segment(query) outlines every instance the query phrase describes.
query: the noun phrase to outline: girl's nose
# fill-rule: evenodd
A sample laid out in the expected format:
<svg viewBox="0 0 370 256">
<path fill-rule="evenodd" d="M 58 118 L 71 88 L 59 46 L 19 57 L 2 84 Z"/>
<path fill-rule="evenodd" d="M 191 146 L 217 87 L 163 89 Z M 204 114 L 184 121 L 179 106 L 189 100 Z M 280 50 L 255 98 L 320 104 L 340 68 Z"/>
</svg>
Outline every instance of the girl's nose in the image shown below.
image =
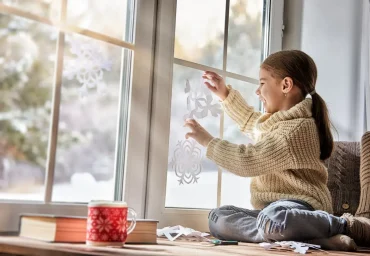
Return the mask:
<svg viewBox="0 0 370 256">
<path fill-rule="evenodd" d="M 260 87 L 258 87 L 255 93 L 259 96 L 260 94 Z"/>
</svg>

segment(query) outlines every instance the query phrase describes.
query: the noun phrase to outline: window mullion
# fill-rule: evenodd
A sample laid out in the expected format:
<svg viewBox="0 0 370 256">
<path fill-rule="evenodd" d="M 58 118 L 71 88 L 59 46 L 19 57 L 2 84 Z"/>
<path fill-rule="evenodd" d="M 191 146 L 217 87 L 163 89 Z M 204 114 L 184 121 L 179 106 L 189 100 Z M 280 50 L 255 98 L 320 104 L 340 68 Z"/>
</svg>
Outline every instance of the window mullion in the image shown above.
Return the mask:
<svg viewBox="0 0 370 256">
<path fill-rule="evenodd" d="M 94 31 L 69 24 L 65 22 L 60 22 L 60 20 L 51 20 L 31 13 L 17 8 L 16 7 L 8 6 L 0 2 L 0 13 L 8 14 L 24 18 L 28 20 L 34 21 L 54 27 L 66 33 L 72 33 L 81 35 L 114 45 L 132 50 L 134 50 L 134 45 L 125 41 L 116 38 L 100 33 Z"/>
<path fill-rule="evenodd" d="M 223 71 L 225 72 L 223 75 L 224 80 L 226 81 L 226 77 L 225 73 L 227 72 L 227 56 L 228 38 L 229 20 L 229 16 L 230 0 L 226 0 L 225 14 L 224 33 L 223 55 Z M 217 195 L 217 207 L 219 207 L 221 203 L 222 182 L 222 170 L 219 166 L 218 169 L 218 174 Z M 224 128 L 224 111 L 222 111 L 222 113 L 220 117 L 220 136 L 221 140 L 223 138 Z"/>
<path fill-rule="evenodd" d="M 227 77 L 242 81 L 253 84 L 258 85 L 259 83 L 260 82 L 256 79 L 242 75 L 220 69 L 189 61 L 177 58 L 174 58 L 173 63 L 179 65 L 186 67 L 192 68 L 194 69 L 206 71 L 207 70 L 215 72 L 219 74 L 224 77 Z"/>
<path fill-rule="evenodd" d="M 228 38 L 229 20 L 229 16 L 230 0 L 226 0 L 225 17 L 224 34 L 223 54 L 223 71 L 226 72 L 227 72 L 227 58 L 228 50 L 227 52 L 228 42 Z M 225 76 L 224 78 L 226 78 Z"/>
<path fill-rule="evenodd" d="M 56 55 L 56 60 L 54 78 L 54 82 L 52 100 L 51 122 L 50 129 L 48 149 L 48 156 L 46 168 L 45 184 L 44 201 L 46 203 L 50 203 L 52 198 L 52 194 L 54 178 L 57 143 L 58 130 L 59 116 L 60 105 L 61 99 L 61 89 L 62 83 L 64 50 L 65 42 L 65 34 L 61 29 L 58 33 Z M 60 19 L 61 23 L 64 23 L 66 19 L 67 5 L 67 0 L 62 0 L 60 7 Z"/>
<path fill-rule="evenodd" d="M 117 133 L 115 164 L 115 185 L 114 200 L 119 201 L 123 201 L 124 185 L 124 175 L 125 169 L 124 169 L 126 157 L 126 151 L 127 139 L 126 139 L 128 128 L 129 104 L 131 85 L 132 64 L 133 54 L 132 52 L 124 49 L 122 49 L 123 55 L 122 61 L 121 78 L 120 84 L 121 84 L 120 92 L 119 107 L 119 115 Z M 134 42 L 134 23 L 136 10 L 135 1 L 133 0 L 128 0 L 127 5 L 127 10 L 126 29 L 125 34 L 123 40 L 130 42 Z"/>
</svg>

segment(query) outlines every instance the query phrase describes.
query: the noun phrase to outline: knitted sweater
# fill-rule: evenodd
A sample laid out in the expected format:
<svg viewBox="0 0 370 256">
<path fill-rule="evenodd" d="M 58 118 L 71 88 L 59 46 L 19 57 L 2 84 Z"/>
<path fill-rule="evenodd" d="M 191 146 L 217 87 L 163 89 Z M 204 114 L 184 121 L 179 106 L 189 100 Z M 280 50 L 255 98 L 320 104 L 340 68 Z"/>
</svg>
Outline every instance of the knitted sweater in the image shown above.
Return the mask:
<svg viewBox="0 0 370 256">
<path fill-rule="evenodd" d="M 242 132 L 258 134 L 256 144 L 238 145 L 215 137 L 207 146 L 207 157 L 223 168 L 237 175 L 245 177 L 253 177 L 251 181 L 251 202 L 255 209 L 261 209 L 270 203 L 282 199 L 296 199 L 308 202 L 315 210 L 322 210 L 332 213 L 332 205 L 330 193 L 327 186 L 328 175 L 326 168 L 320 158 L 320 146 L 317 128 L 311 112 L 312 100 L 307 98 L 286 111 L 281 111 L 271 114 L 263 114 L 254 111 L 253 107 L 248 106 L 238 91 L 231 88 L 228 96 L 222 103 L 225 111 L 239 126 Z"/>
</svg>

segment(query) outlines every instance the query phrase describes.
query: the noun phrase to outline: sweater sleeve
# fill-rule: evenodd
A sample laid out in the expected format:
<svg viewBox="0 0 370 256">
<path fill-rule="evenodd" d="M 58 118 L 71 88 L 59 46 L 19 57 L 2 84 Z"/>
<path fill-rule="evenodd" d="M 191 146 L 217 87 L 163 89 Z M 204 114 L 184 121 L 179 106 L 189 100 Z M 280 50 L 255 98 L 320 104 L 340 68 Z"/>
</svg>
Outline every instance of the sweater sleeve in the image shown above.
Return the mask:
<svg viewBox="0 0 370 256">
<path fill-rule="evenodd" d="M 268 135 L 260 142 L 255 144 L 241 145 L 234 144 L 218 138 L 214 138 L 208 145 L 206 154 L 209 159 L 213 161 L 219 166 L 239 176 L 248 177 L 252 177 L 294 168 L 293 166 L 292 156 L 287 141 L 285 137 L 273 137 Z"/>
<path fill-rule="evenodd" d="M 229 85 L 229 94 L 226 99 L 222 102 L 225 112 L 238 124 L 239 128 L 242 132 L 248 133 L 252 133 L 256 123 L 258 119 L 262 114 L 262 113 L 254 111 L 254 108 L 248 105 L 244 99 L 238 91 L 233 89 Z"/>
</svg>

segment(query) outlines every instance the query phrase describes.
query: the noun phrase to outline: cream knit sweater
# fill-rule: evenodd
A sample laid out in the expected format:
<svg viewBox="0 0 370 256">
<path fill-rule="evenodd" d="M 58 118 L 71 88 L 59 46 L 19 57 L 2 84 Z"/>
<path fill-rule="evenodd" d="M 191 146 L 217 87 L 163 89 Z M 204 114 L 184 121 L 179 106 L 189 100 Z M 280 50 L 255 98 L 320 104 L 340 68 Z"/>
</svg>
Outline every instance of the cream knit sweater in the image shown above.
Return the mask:
<svg viewBox="0 0 370 256">
<path fill-rule="evenodd" d="M 253 107 L 248 106 L 238 91 L 230 88 L 229 95 L 222 103 L 225 111 L 239 126 L 242 132 L 258 134 L 256 144 L 241 145 L 233 144 L 225 140 L 214 138 L 207 146 L 207 157 L 223 168 L 237 175 L 245 177 L 253 177 L 251 183 L 251 202 L 255 209 L 261 209 L 270 203 L 282 199 L 297 199 L 307 202 L 317 210 L 322 210 L 332 213 L 332 203 L 330 193 L 327 187 L 328 173 L 320 157 L 320 146 L 317 128 L 311 112 L 312 103 L 311 99 L 306 99 L 286 111 L 280 111 L 273 114 L 263 114 L 254 111 Z"/>
</svg>

